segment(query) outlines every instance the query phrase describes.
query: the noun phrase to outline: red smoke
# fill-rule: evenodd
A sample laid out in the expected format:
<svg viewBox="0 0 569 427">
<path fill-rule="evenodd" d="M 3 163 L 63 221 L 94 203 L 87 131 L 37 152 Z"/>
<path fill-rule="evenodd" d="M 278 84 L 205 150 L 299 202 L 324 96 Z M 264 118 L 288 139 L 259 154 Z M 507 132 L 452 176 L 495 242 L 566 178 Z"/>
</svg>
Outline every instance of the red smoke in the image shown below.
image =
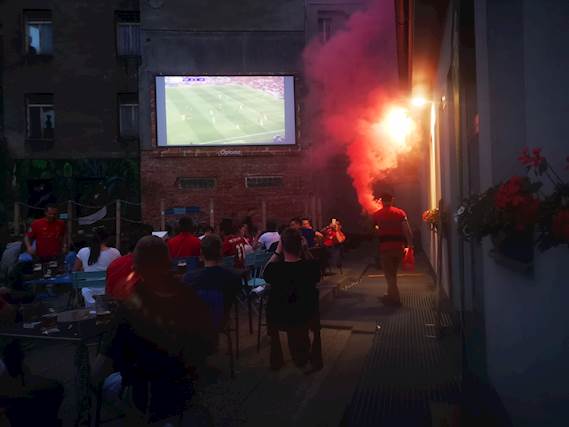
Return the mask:
<svg viewBox="0 0 569 427">
<path fill-rule="evenodd" d="M 373 197 L 372 186 L 374 181 L 384 178 L 389 170 L 397 166 L 399 153 L 408 150 L 408 146 L 393 143 L 380 123 L 397 98 L 398 88 L 393 0 L 374 0 L 367 10 L 354 13 L 349 19 L 344 29 L 336 33 L 326 44 L 314 39 L 305 49 L 304 62 L 309 91 L 307 106 L 312 115 L 308 120 L 310 137 L 321 153 L 335 154 L 346 152 L 350 163 L 348 170 L 361 205 L 366 212 L 373 212 L 379 208 Z"/>
</svg>

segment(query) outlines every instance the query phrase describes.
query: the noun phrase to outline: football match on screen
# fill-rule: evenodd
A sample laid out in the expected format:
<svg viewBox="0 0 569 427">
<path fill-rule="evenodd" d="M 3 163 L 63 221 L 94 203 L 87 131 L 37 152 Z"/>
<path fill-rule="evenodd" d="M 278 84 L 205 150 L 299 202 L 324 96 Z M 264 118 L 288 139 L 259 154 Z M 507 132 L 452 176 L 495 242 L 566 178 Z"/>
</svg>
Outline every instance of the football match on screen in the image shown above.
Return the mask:
<svg viewBox="0 0 569 427">
<path fill-rule="evenodd" d="M 285 76 L 169 76 L 164 78 L 165 84 L 165 104 L 168 145 L 240 145 L 285 144 Z"/>
</svg>

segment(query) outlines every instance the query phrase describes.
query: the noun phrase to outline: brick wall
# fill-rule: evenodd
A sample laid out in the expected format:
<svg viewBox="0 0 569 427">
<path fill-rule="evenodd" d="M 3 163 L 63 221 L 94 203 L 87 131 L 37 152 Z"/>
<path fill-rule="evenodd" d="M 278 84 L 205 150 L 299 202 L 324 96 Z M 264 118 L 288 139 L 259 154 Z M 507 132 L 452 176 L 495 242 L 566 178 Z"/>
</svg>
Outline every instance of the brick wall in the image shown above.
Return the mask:
<svg viewBox="0 0 569 427">
<path fill-rule="evenodd" d="M 302 167 L 302 158 L 306 151 L 293 150 L 285 151 L 240 151 L 240 155 L 222 156 L 218 150 L 204 150 L 197 158 L 195 150 L 185 152 L 183 149 L 158 149 L 142 152 L 141 165 L 142 210 L 144 220 L 157 228 L 160 224 L 160 200 L 164 200 L 165 208 L 178 207 L 199 206 L 204 213 L 204 217 L 209 223 L 209 213 L 210 199 L 214 201 L 215 224 L 219 224 L 220 219 L 230 217 L 240 219 L 247 215 L 252 215 L 255 222 L 261 224 L 261 204 L 265 200 L 268 219 L 275 219 L 280 222 L 287 222 L 291 217 L 306 214 L 306 204 L 311 190 L 310 179 Z M 283 176 L 282 187 L 270 188 L 246 188 L 244 179 L 248 176 Z M 217 181 L 214 189 L 180 189 L 176 180 L 180 177 L 213 178 Z M 239 151 L 239 147 L 230 147 L 230 151 Z"/>
</svg>

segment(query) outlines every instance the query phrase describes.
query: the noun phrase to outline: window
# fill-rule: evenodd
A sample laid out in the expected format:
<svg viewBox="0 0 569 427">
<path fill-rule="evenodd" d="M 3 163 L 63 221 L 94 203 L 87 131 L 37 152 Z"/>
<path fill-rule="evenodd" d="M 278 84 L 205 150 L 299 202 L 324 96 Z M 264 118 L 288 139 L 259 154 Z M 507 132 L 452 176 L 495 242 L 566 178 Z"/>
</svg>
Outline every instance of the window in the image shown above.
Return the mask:
<svg viewBox="0 0 569 427">
<path fill-rule="evenodd" d="M 52 94 L 31 94 L 26 96 L 27 124 L 27 139 L 54 140 L 55 117 Z"/>
<path fill-rule="evenodd" d="M 119 94 L 119 134 L 120 138 L 129 139 L 137 138 L 139 135 L 139 124 L 138 101 L 137 94 Z"/>
<path fill-rule="evenodd" d="M 211 189 L 215 188 L 215 178 L 196 178 L 180 177 L 177 181 L 179 189 L 189 189 L 196 190 Z"/>
<path fill-rule="evenodd" d="M 116 32 L 117 42 L 117 52 L 119 56 L 140 56 L 140 21 L 138 12 L 117 12 L 116 16 L 117 24 Z"/>
<path fill-rule="evenodd" d="M 25 51 L 31 55 L 52 55 L 53 51 L 53 43 L 51 11 L 47 10 L 38 10 L 34 11 L 24 11 L 25 21 Z"/>
<path fill-rule="evenodd" d="M 321 43 L 325 43 L 330 39 L 331 35 L 331 29 L 332 19 L 329 17 L 322 17 L 318 19 L 318 29 Z"/>
<path fill-rule="evenodd" d="M 283 177 L 279 176 L 260 176 L 256 177 L 246 177 L 246 188 L 260 188 L 281 187 L 283 184 Z"/>
</svg>

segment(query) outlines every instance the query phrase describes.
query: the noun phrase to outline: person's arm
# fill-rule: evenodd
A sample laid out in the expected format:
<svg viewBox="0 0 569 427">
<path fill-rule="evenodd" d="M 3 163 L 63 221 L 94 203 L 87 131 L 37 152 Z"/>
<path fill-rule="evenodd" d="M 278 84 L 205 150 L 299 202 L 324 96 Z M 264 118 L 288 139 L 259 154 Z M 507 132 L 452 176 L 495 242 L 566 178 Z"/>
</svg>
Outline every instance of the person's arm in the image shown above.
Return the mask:
<svg viewBox="0 0 569 427">
<path fill-rule="evenodd" d="M 76 256 L 72 271 L 74 272 L 78 272 L 83 271 L 83 263 L 80 257 L 84 252 L 83 249 L 80 249 Z"/>
<path fill-rule="evenodd" d="M 407 218 L 404 218 L 402 222 L 402 230 L 407 243 L 407 247 L 409 248 L 413 248 L 413 234 L 409 224 Z"/>
<path fill-rule="evenodd" d="M 24 242 L 26 247 L 27 252 L 30 254 L 34 254 L 34 252 L 31 239 L 29 238 L 34 237 L 35 237 L 33 230 L 31 227 L 29 232 L 25 234 L 24 238 Z"/>
</svg>

